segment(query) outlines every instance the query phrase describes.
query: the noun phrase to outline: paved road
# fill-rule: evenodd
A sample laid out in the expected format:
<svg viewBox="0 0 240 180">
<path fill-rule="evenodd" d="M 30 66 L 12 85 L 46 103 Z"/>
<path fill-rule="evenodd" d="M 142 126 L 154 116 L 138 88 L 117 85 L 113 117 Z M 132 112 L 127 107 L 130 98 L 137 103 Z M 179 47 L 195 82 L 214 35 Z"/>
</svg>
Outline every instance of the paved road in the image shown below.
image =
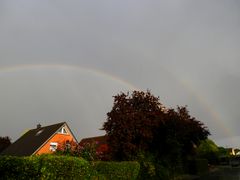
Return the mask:
<svg viewBox="0 0 240 180">
<path fill-rule="evenodd" d="M 219 167 L 218 166 L 217 170 L 210 173 L 206 175 L 201 176 L 200 180 L 201 179 L 206 180 L 240 180 L 240 167 L 223 166 Z"/>
</svg>

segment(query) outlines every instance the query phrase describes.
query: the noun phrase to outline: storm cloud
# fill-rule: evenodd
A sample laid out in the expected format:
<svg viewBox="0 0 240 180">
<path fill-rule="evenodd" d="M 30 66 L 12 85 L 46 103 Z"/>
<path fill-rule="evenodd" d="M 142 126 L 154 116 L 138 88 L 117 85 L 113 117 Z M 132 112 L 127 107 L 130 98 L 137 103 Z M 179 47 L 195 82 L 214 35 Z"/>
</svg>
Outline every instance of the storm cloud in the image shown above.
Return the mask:
<svg viewBox="0 0 240 180">
<path fill-rule="evenodd" d="M 234 139 L 234 146 L 240 144 L 236 139 L 239 135 L 239 112 L 240 72 L 239 68 L 240 64 L 240 3 L 236 1 L 219 0 L 207 1 L 192 1 L 188 0 L 160 1 L 128 0 L 116 1 L 77 1 L 73 0 L 43 1 L 32 0 L 12 1 L 2 0 L 0 4 L 0 111 L 1 117 L 0 136 L 10 136 L 14 140 L 26 129 L 34 128 L 37 123 L 45 125 L 61 121 L 67 121 L 79 139 L 105 133 L 99 130 L 106 117 L 106 113 L 111 110 L 113 100 L 112 96 L 122 91 L 137 89 L 145 90 L 150 89 L 154 95 L 159 96 L 162 103 L 168 107 L 175 107 L 179 105 L 187 105 L 191 114 L 208 126 L 212 134 L 211 138 L 225 146 L 232 145 L 231 138 Z"/>
</svg>

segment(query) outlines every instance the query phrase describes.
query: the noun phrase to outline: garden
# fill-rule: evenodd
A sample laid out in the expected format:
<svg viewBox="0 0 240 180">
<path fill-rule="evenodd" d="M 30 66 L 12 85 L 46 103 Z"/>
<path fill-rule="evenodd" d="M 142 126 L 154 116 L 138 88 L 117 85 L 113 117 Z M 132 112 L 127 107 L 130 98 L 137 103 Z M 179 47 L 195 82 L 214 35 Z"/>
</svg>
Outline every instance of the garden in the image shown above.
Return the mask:
<svg viewBox="0 0 240 180">
<path fill-rule="evenodd" d="M 189 179 L 189 175 L 199 175 L 206 174 L 209 170 L 209 164 L 218 164 L 221 150 L 207 137 L 211 134 L 205 125 L 190 115 L 186 107 L 166 108 L 159 102 L 159 98 L 154 96 L 148 91 L 146 92 L 134 91 L 131 95 L 122 93 L 114 96 L 114 103 L 111 111 L 107 113 L 107 119 L 104 123 L 102 129 L 106 131 L 107 143 L 99 148 L 97 142 L 88 143 L 83 145 L 77 144 L 70 142 L 70 146 L 65 144 L 59 145 L 57 150 L 54 154 L 48 155 L 38 155 L 27 157 L 22 157 L 0 156 L 0 179 L 133 179 L 144 180 L 142 179 L 154 180 L 160 179 L 164 180 L 175 179 Z"/>
</svg>

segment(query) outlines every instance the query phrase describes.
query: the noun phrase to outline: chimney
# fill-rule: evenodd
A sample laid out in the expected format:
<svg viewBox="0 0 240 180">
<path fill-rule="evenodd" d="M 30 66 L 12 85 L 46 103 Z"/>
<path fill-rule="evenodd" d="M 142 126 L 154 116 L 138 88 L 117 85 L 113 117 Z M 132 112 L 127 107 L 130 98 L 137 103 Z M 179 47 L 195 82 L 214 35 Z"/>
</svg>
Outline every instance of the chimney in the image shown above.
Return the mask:
<svg viewBox="0 0 240 180">
<path fill-rule="evenodd" d="M 41 123 L 37 124 L 37 129 L 40 129 L 41 128 L 41 124 L 39 124 Z"/>
</svg>

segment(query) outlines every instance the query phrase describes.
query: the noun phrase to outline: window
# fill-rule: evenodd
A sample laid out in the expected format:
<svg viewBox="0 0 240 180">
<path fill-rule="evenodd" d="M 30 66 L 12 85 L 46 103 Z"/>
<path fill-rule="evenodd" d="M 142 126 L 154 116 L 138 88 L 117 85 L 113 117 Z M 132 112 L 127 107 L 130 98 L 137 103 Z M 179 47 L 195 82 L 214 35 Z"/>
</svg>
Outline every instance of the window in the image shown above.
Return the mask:
<svg viewBox="0 0 240 180">
<path fill-rule="evenodd" d="M 58 132 L 58 133 L 63 134 L 67 134 L 67 132 L 65 128 L 66 127 L 62 127 Z"/>
<path fill-rule="evenodd" d="M 58 149 L 57 148 L 58 143 L 54 142 L 51 142 L 50 145 L 50 151 L 54 152 Z"/>
<path fill-rule="evenodd" d="M 43 131 L 43 129 L 39 130 L 36 134 L 36 136 L 40 135 Z"/>
<path fill-rule="evenodd" d="M 62 132 L 63 134 L 67 134 L 67 133 L 65 129 L 66 128 L 62 128 Z"/>
<path fill-rule="evenodd" d="M 69 140 L 67 140 L 65 144 L 65 150 L 70 150 L 71 148 L 71 144 Z"/>
</svg>

